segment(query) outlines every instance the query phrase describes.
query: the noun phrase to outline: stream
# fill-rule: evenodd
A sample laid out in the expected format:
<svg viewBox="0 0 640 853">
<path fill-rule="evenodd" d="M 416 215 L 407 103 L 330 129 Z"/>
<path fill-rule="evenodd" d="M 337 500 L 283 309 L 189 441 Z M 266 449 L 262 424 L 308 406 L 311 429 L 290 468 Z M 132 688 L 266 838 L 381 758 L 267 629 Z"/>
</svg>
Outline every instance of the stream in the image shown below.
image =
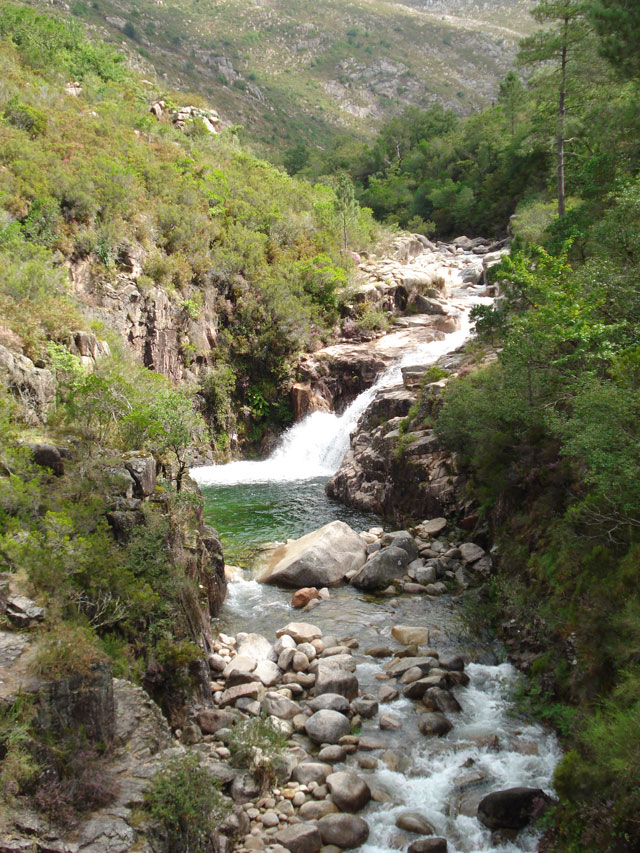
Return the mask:
<svg viewBox="0 0 640 853">
<path fill-rule="evenodd" d="M 311 614 L 298 614 L 290 607 L 291 591 L 258 584 L 252 576 L 274 543 L 301 536 L 339 518 L 360 532 L 382 524 L 379 518 L 346 507 L 324 495 L 324 485 L 340 464 L 353 429 L 378 390 L 401 383 L 400 366 L 431 363 L 460 346 L 470 335 L 468 312 L 477 299 L 458 293 L 454 303 L 463 313 L 460 330 L 410 352 L 380 377 L 374 386 L 361 394 L 341 415 L 316 411 L 291 428 L 269 459 L 193 469 L 191 473 L 204 493 L 206 520 L 219 531 L 227 562 L 241 567 L 240 577 L 229 584 L 228 598 L 213 628 L 234 635 L 241 631 L 258 632 L 273 641 L 276 630 L 291 621 L 307 620 L 337 639 L 354 638 L 358 643 L 354 658 L 361 692 L 377 696 L 383 662 L 366 655 L 365 650 L 382 645 L 398 650 L 400 645 L 390 636 L 393 625 L 418 625 L 430 628 L 430 645 L 441 654 L 464 654 L 470 685 L 453 690 L 462 708 L 450 733 L 444 738 L 425 738 L 418 730 L 416 704 L 403 696 L 380 707 L 377 716 L 362 722 L 362 733 L 385 741 L 385 749 L 363 754 L 376 757 L 375 768 L 358 766 L 359 752 L 347 759 L 348 766 L 364 778 L 376 795 L 361 813 L 370 826 L 370 837 L 359 853 L 378 853 L 405 849 L 416 836 L 396 828 L 395 820 L 403 810 L 419 811 L 447 841 L 451 853 L 536 851 L 538 835 L 525 830 L 513 838 L 496 838 L 475 818 L 478 802 L 489 792 L 521 785 L 551 791 L 552 775 L 561 754 L 554 735 L 540 726 L 521 719 L 512 713 L 510 693 L 518 674 L 509 663 L 499 663 L 499 649 L 485 637 L 476 636 L 466 628 L 459 598 L 450 594 L 428 601 L 417 595 L 401 595 L 393 598 L 367 595 L 347 584 L 331 589 L 331 600 L 322 602 Z M 402 729 L 381 731 L 378 717 L 387 712 L 401 718 Z"/>
</svg>

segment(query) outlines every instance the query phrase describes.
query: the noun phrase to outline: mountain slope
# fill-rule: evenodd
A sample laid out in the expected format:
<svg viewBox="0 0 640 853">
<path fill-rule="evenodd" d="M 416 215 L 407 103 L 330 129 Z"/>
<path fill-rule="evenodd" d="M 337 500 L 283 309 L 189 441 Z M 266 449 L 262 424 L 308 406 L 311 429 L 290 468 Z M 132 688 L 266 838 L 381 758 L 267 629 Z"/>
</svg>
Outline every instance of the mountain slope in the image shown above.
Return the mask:
<svg viewBox="0 0 640 853">
<path fill-rule="evenodd" d="M 410 0 L 404 4 L 383 0 L 323 0 L 317 3 L 312 0 L 175 0 L 171 2 L 108 0 L 65 2 L 54 0 L 53 6 L 72 13 L 99 30 L 100 35 L 123 46 L 144 65 L 151 66 L 172 85 L 195 90 L 214 103 L 228 120 L 245 125 L 249 138 L 273 150 L 303 142 L 324 146 L 338 135 L 366 136 L 380 120 L 398 112 L 409 103 L 425 107 L 438 101 L 462 114 L 486 106 L 496 94 L 498 80 L 509 70 L 518 39 L 533 29 L 534 23 L 528 12 L 532 0 L 479 0 Z M 32 0 L 32 5 L 44 5 L 42 0 Z"/>
</svg>

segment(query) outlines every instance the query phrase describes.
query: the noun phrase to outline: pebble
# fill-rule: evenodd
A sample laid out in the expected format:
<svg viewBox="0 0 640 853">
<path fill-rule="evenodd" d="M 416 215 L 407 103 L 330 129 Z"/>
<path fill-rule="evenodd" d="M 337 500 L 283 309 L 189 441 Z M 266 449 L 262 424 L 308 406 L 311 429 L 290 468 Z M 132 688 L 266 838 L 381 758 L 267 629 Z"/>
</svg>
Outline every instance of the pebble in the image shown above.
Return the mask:
<svg viewBox="0 0 640 853">
<path fill-rule="evenodd" d="M 273 811 L 266 811 L 262 816 L 262 822 L 263 826 L 268 827 L 275 827 L 279 825 L 280 820 L 277 814 Z"/>
</svg>

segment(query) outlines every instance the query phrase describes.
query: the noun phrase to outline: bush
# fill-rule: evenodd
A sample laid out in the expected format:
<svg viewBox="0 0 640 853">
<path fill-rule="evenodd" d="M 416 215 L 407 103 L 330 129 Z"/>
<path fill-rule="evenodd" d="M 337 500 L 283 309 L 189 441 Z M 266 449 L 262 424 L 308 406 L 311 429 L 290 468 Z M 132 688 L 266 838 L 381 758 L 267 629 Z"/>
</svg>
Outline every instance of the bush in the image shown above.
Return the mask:
<svg viewBox="0 0 640 853">
<path fill-rule="evenodd" d="M 231 752 L 231 761 L 235 766 L 249 770 L 260 783 L 264 789 L 280 780 L 284 771 L 282 754 L 288 744 L 287 737 L 275 727 L 272 721 L 267 718 L 261 717 L 247 720 L 234 726 L 227 744 Z"/>
<path fill-rule="evenodd" d="M 200 766 L 198 756 L 193 753 L 173 758 L 154 778 L 146 800 L 146 806 L 151 816 L 161 827 L 166 837 L 168 848 L 176 853 L 213 853 L 212 834 L 229 813 L 229 806 L 220 793 L 218 783 Z"/>
<path fill-rule="evenodd" d="M 95 635 L 88 629 L 68 623 L 62 623 L 57 625 L 39 639 L 35 657 L 32 664 L 34 673 L 44 678 L 53 680 L 72 675 L 84 676 L 88 675 L 94 665 L 105 658 L 97 647 Z"/>
</svg>

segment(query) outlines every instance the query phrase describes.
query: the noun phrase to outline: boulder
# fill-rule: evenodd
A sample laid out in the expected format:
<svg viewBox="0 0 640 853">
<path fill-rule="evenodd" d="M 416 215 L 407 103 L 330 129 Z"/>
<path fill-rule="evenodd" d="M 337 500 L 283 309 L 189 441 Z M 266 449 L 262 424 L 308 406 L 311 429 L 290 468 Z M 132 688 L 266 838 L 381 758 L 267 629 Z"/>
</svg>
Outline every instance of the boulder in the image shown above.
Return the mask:
<svg viewBox="0 0 640 853">
<path fill-rule="evenodd" d="M 373 555 L 368 561 L 351 579 L 352 585 L 363 590 L 377 590 L 386 588 L 391 580 L 404 576 L 406 568 L 413 558 L 409 555 L 405 549 L 392 545 L 382 549 Z"/>
<path fill-rule="evenodd" d="M 345 735 L 349 734 L 350 728 L 349 720 L 345 716 L 339 712 L 326 709 L 315 712 L 307 721 L 305 728 L 307 734 L 314 743 L 321 744 L 336 744 Z"/>
<path fill-rule="evenodd" d="M 423 835 L 430 835 L 434 833 L 434 829 L 432 825 L 424 816 L 417 812 L 413 811 L 404 811 L 396 818 L 396 826 L 405 831 Z"/>
<path fill-rule="evenodd" d="M 266 687 L 271 687 L 278 683 L 281 677 L 281 671 L 277 664 L 269 660 L 265 660 L 258 663 L 253 673 L 262 683 Z"/>
<path fill-rule="evenodd" d="M 416 534 L 420 537 L 426 539 L 433 536 L 437 536 L 447 525 L 447 521 L 444 517 L 439 517 L 422 522 L 416 529 Z"/>
<path fill-rule="evenodd" d="M 260 782 L 255 779 L 250 773 L 240 773 L 234 777 L 231 786 L 230 793 L 232 800 L 236 803 L 243 804 L 251 801 L 260 795 L 261 789 Z"/>
<path fill-rule="evenodd" d="M 354 700 L 358 696 L 359 688 L 357 677 L 352 673 L 344 670 L 328 668 L 320 664 L 318 668 L 317 676 L 315 686 L 315 691 L 317 696 L 328 693 L 331 694 L 340 694 L 350 701 Z"/>
<path fill-rule="evenodd" d="M 433 837 L 427 838 L 419 839 L 411 843 L 407 849 L 407 853 L 447 853 L 448 847 L 446 839 L 441 837 Z"/>
<path fill-rule="evenodd" d="M 365 843 L 369 835 L 369 826 L 362 818 L 348 814 L 330 814 L 321 818 L 318 822 L 318 828 L 322 837 L 323 845 L 335 845 L 342 849 L 354 849 Z"/>
<path fill-rule="evenodd" d="M 348 572 L 357 571 L 364 565 L 366 558 L 366 547 L 359 535 L 342 521 L 334 521 L 311 533 L 277 548 L 272 554 L 269 564 L 258 576 L 259 582 L 281 584 L 297 587 L 330 587 L 341 583 Z"/>
<path fill-rule="evenodd" d="M 412 561 L 418 558 L 419 554 L 419 550 L 414 538 L 406 529 L 385 534 L 383 538 L 383 545 L 388 546 L 392 545 L 406 551 Z"/>
<path fill-rule="evenodd" d="M 464 659 L 458 655 L 453 656 L 440 656 L 440 669 L 461 672 L 464 670 Z"/>
<path fill-rule="evenodd" d="M 266 714 L 287 720 L 291 719 L 302 712 L 301 707 L 295 702 L 285 696 L 278 693 L 268 693 L 263 703 L 263 708 Z"/>
<path fill-rule="evenodd" d="M 420 294 L 416 294 L 411 303 L 411 307 L 416 313 L 423 314 L 438 314 L 442 315 L 446 313 L 444 305 L 440 302 L 434 299 L 429 298 Z"/>
<path fill-rule="evenodd" d="M 398 678 L 414 667 L 419 669 L 424 675 L 428 674 L 430 670 L 439 666 L 439 662 L 436 658 L 428 656 L 422 657 L 406 657 L 392 660 L 385 668 L 386 673 L 391 677 Z"/>
<path fill-rule="evenodd" d="M 316 697 L 309 702 L 310 709 L 314 712 L 321 710 L 332 710 L 343 714 L 348 715 L 350 706 L 348 701 L 343 695 L 335 693 L 325 693 Z"/>
<path fill-rule="evenodd" d="M 275 840 L 292 853 L 318 853 L 322 846 L 322 838 L 320 832 L 316 826 L 308 823 L 299 823 L 288 826 L 276 833 Z"/>
<path fill-rule="evenodd" d="M 46 612 L 45 608 L 38 606 L 30 599 L 24 596 L 18 595 L 9 595 L 6 600 L 6 615 L 12 623 L 18 627 L 23 628 L 28 627 L 35 622 L 41 622 L 45 619 Z"/>
<path fill-rule="evenodd" d="M 329 774 L 326 783 L 333 801 L 341 812 L 356 812 L 363 808 L 371 798 L 371 791 L 366 782 L 354 773 L 346 771 Z"/>
<path fill-rule="evenodd" d="M 299 810 L 299 817 L 303 820 L 316 821 L 328 814 L 333 814 L 339 812 L 335 805 L 329 800 L 325 800 L 317 801 L 313 800 L 304 803 Z"/>
<path fill-rule="evenodd" d="M 250 633 L 245 635 L 239 635 L 236 650 L 238 655 L 250 658 L 257 663 L 264 660 L 275 662 L 277 660 L 277 656 L 271 643 L 262 635 L 255 633 Z"/>
<path fill-rule="evenodd" d="M 301 622 L 299 623 L 290 623 L 283 628 L 278 630 L 275 634 L 279 637 L 286 635 L 291 636 L 295 643 L 311 643 L 313 640 L 322 638 L 322 630 L 316 626 L 309 623 Z"/>
<path fill-rule="evenodd" d="M 367 697 L 363 696 L 354 700 L 351 707 L 354 712 L 364 719 L 369 719 L 375 716 L 378 712 L 378 701 L 368 696 Z"/>
<path fill-rule="evenodd" d="M 232 673 L 242 673 L 244 674 L 253 672 L 256 667 L 256 662 L 253 658 L 243 655 L 238 655 L 229 662 L 223 671 L 223 677 L 228 679 Z"/>
<path fill-rule="evenodd" d="M 319 593 L 317 587 L 305 587 L 300 589 L 299 589 L 293 594 L 291 602 L 292 607 L 299 609 L 305 607 L 311 601 L 319 598 Z"/>
<path fill-rule="evenodd" d="M 444 714 L 437 712 L 430 712 L 420 715 L 418 722 L 418 726 L 421 733 L 426 736 L 444 736 L 454 727 Z"/>
<path fill-rule="evenodd" d="M 512 829 L 519 830 L 529 824 L 531 820 L 537 817 L 552 803 L 552 799 L 541 788 L 515 787 L 509 789 L 493 792 L 483 798 L 479 804 L 477 815 L 481 823 L 491 830 L 504 829 Z"/>
<path fill-rule="evenodd" d="M 399 642 L 406 646 L 413 645 L 428 645 L 430 636 L 429 629 L 425 627 L 397 625 L 392 627 L 392 636 Z"/>
<path fill-rule="evenodd" d="M 485 556 L 485 551 L 479 546 L 473 543 L 463 543 L 459 548 L 463 561 L 467 564 L 473 564 Z"/>
<path fill-rule="evenodd" d="M 260 682 L 253 682 L 249 683 L 236 685 L 225 690 L 222 695 L 219 702 L 220 707 L 223 708 L 234 703 L 241 698 L 248 698 L 260 701 L 264 693 L 264 688 Z"/>
<path fill-rule="evenodd" d="M 134 490 L 137 497 L 144 498 L 148 497 L 155 491 L 156 485 L 156 465 L 155 460 L 152 454 L 140 451 L 125 454 L 122 458 L 126 469 L 134 480 L 135 486 Z"/>
<path fill-rule="evenodd" d="M 214 734 L 220 729 L 228 727 L 232 725 L 234 719 L 233 714 L 228 712 L 206 709 L 198 713 L 197 718 L 197 723 L 203 734 L 207 735 Z"/>
<path fill-rule="evenodd" d="M 294 781 L 304 785 L 308 785 L 313 782 L 323 786 L 328 775 L 332 773 L 332 766 L 326 763 L 311 761 L 306 761 L 299 764 L 294 768 L 292 776 Z"/>
<path fill-rule="evenodd" d="M 325 747 L 319 751 L 318 756 L 317 755 L 319 761 L 326 762 L 332 764 L 341 762 L 346 759 L 347 752 L 345 747 L 338 745 L 331 745 Z"/>
<path fill-rule="evenodd" d="M 34 463 L 41 467 L 50 469 L 56 476 L 60 476 L 64 474 L 64 464 L 60 452 L 57 447 L 48 444 L 38 443 L 28 444 Z"/>
</svg>

